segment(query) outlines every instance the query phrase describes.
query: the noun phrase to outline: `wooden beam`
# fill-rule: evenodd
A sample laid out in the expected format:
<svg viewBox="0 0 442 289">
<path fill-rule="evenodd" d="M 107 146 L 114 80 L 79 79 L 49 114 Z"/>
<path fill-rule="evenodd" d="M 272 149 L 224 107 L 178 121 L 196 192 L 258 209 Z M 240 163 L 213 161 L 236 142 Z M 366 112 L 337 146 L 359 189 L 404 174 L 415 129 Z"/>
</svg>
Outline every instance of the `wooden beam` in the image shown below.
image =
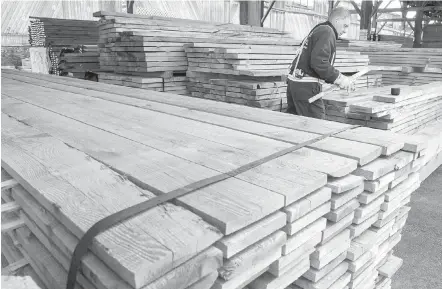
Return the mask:
<svg viewBox="0 0 442 289">
<path fill-rule="evenodd" d="M 25 225 L 24 221 L 20 218 L 17 218 L 11 221 L 3 222 L 2 221 L 1 228 L 1 233 L 11 231 L 15 229 L 19 228 Z"/>
<path fill-rule="evenodd" d="M 268 16 L 274 5 L 276 1 L 277 0 L 273 0 L 269 6 L 269 7 L 266 13 L 261 20 L 261 26 L 263 26 L 264 22 Z M 264 3 L 263 1 L 262 3 Z"/>
<path fill-rule="evenodd" d="M 355 9 L 358 15 L 362 17 L 361 10 L 355 2 L 356 1 L 350 1 L 353 6 Z"/>
<path fill-rule="evenodd" d="M 10 180 L 6 180 L 8 181 L 1 182 L 1 189 L 2 191 L 5 190 L 9 189 L 19 184 L 16 180 L 12 179 Z"/>
<path fill-rule="evenodd" d="M 417 7 L 412 7 L 406 8 L 406 11 L 423 11 L 438 10 L 442 10 L 442 5 L 438 5 L 438 6 Z M 382 9 L 378 9 L 377 13 L 385 13 L 400 12 L 403 10 L 400 8 L 384 8 Z M 355 7 L 355 10 L 350 10 L 350 13 L 353 14 L 359 14 L 358 8 L 357 10 Z"/>
<path fill-rule="evenodd" d="M 384 23 L 377 32 L 378 35 L 380 33 L 387 23 L 388 22 L 384 22 Z"/>
<path fill-rule="evenodd" d="M 376 21 L 381 22 L 397 22 L 410 21 L 414 21 L 417 19 L 415 18 L 395 18 L 393 19 L 379 19 Z M 433 17 L 431 18 L 427 18 L 430 20 L 436 20 L 441 18 Z"/>
<path fill-rule="evenodd" d="M 335 5 L 334 3 L 334 8 L 337 8 L 341 1 L 336 1 Z"/>
<path fill-rule="evenodd" d="M 372 13 L 371 12 L 371 17 L 373 17 L 377 12 L 380 6 L 383 2 L 384 1 L 378 1 L 374 7 Z"/>
<path fill-rule="evenodd" d="M 1 207 L 1 213 L 7 213 L 15 211 L 20 209 L 20 207 L 18 203 L 14 202 L 7 202 L 9 203 L 2 204 Z"/>
<path fill-rule="evenodd" d="M 127 13 L 129 14 L 133 14 L 133 10 L 134 2 L 136 0 L 130 0 L 132 1 L 127 1 Z"/>
<path fill-rule="evenodd" d="M 29 264 L 29 262 L 24 258 L 20 260 L 8 265 L 7 267 L 2 268 L 2 273 L 4 273 L 4 275 L 10 275 L 12 274 L 21 268 Z"/>
</svg>

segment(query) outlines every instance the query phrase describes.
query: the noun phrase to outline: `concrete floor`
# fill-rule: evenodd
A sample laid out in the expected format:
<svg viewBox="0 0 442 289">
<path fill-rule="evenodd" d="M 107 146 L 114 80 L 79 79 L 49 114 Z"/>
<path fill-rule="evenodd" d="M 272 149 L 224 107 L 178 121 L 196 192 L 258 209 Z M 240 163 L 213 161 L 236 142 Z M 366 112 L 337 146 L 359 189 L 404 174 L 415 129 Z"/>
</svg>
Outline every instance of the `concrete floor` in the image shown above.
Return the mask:
<svg viewBox="0 0 442 289">
<path fill-rule="evenodd" d="M 442 289 L 442 165 L 437 170 L 432 173 L 421 185 L 419 189 L 413 193 L 411 200 L 411 210 L 403 231 L 402 239 L 396 248 L 394 254 L 404 260 L 402 267 L 393 277 L 392 289 Z"/>
</svg>

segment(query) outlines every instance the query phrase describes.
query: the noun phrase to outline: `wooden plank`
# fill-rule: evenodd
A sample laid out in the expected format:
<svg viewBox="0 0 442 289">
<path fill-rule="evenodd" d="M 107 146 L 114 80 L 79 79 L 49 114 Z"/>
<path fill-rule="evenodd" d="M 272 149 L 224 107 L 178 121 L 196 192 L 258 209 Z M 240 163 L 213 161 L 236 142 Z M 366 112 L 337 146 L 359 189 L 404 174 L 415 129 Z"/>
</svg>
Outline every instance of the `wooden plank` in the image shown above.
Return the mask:
<svg viewBox="0 0 442 289">
<path fill-rule="evenodd" d="M 256 242 L 256 240 L 260 240 L 269 235 L 273 232 L 282 228 L 286 223 L 286 217 L 284 213 L 278 211 L 267 217 L 241 230 L 223 238 L 215 244 L 216 247 L 223 251 L 224 258 L 230 258 L 238 253 Z"/>
<path fill-rule="evenodd" d="M 270 252 L 276 251 L 277 248 L 281 248 L 285 243 L 287 239 L 287 235 L 281 231 L 276 231 L 276 232 L 250 246 L 246 249 L 233 257 L 225 261 L 223 265 L 219 270 L 219 276 L 226 281 L 231 280 L 247 272 L 251 267 L 255 266 Z"/>
<path fill-rule="evenodd" d="M 288 238 L 286 245 L 284 245 L 282 252 L 284 256 L 289 254 L 291 252 L 298 248 L 301 244 L 303 244 L 314 237 L 323 230 L 325 229 L 326 225 L 326 219 L 324 218 L 320 218 L 314 222 L 306 227 L 302 230 L 294 235 Z"/>
<path fill-rule="evenodd" d="M 274 276 L 268 272 L 265 273 L 257 278 L 247 286 L 253 289 L 267 289 L 280 288 L 284 288 L 292 283 L 301 276 L 304 272 L 308 270 L 309 266 L 309 261 L 308 257 L 303 259 L 296 265 L 290 269 L 283 275 L 279 277 Z"/>
<path fill-rule="evenodd" d="M 313 283 L 303 277 L 299 279 L 295 282 L 296 285 L 304 289 L 323 289 L 328 288 L 342 276 L 344 275 L 347 270 L 348 266 L 348 262 L 343 262 L 340 264 L 330 272 L 327 276 L 315 283 Z"/>
<path fill-rule="evenodd" d="M 340 233 L 346 228 L 351 225 L 354 217 L 354 212 L 352 212 L 337 222 L 333 222 L 329 221 L 328 220 L 326 229 L 323 231 L 322 236 L 321 244 L 323 244 L 327 242 L 334 237 Z"/>
<path fill-rule="evenodd" d="M 321 205 L 306 215 L 295 221 L 289 224 L 285 227 L 285 230 L 290 236 L 300 231 L 304 228 L 329 212 L 330 212 L 330 202 L 328 202 Z"/>
<path fill-rule="evenodd" d="M 15 202 L 7 202 L 9 203 L 2 204 L 1 207 L 1 213 L 7 213 L 19 210 L 20 208 L 19 204 L 18 204 Z"/>
<path fill-rule="evenodd" d="M 101 219 L 100 215 L 105 216 L 110 214 L 109 210 L 120 210 L 122 205 L 128 205 L 140 202 L 154 195 L 142 191 L 128 182 L 121 182 L 117 175 L 108 169 L 104 170 L 100 163 L 93 161 L 87 161 L 86 156 L 82 153 L 69 148 L 64 144 L 40 132 L 3 117 L 2 121 L 5 125 L 2 131 L 4 149 L 7 153 L 2 160 L 2 166 L 29 191 L 33 193 L 44 206 L 48 210 L 64 223 L 77 237 L 84 235 L 84 230 L 94 223 L 94 218 Z M 173 268 L 172 252 L 156 241 L 160 240 L 170 248 L 177 245 L 182 246 L 185 232 L 180 233 L 179 243 L 171 237 L 172 229 L 180 220 L 184 220 L 183 216 L 175 217 L 166 223 L 160 224 L 172 215 L 162 215 L 156 212 L 158 208 L 125 222 L 124 227 L 118 226 L 98 236 L 98 242 L 108 244 L 107 247 L 120 248 L 118 233 L 119 229 L 123 231 L 125 238 L 129 238 L 133 233 L 125 232 L 131 225 L 137 227 L 137 236 L 132 237 L 132 244 L 140 235 L 139 229 L 145 227 L 143 243 L 149 242 L 164 254 L 163 265 L 169 268 Z M 32 177 L 41 174 L 53 179 L 58 186 L 66 187 L 60 178 L 55 179 L 45 166 L 57 168 L 62 164 L 78 166 L 82 167 L 82 171 L 75 174 L 69 175 L 59 169 L 61 175 L 66 179 L 77 184 L 76 189 L 65 189 L 63 196 L 63 202 L 43 183 L 38 183 L 38 178 Z M 129 278 L 130 263 L 124 266 L 125 260 L 116 255 L 112 256 L 106 251 L 96 245 L 91 248 L 95 252 L 121 275 L 125 275 L 124 279 L 128 282 L 139 285 L 137 278 Z M 112 201 L 112 191 L 122 200 L 105 207 L 98 206 L 96 196 L 90 197 L 87 202 L 81 201 L 76 197 L 81 189 L 86 193 L 98 185 L 97 180 L 104 180 L 99 182 L 102 191 L 106 191 L 106 200 Z M 202 229 L 199 233 L 216 238 L 201 246 L 208 246 L 221 236 L 212 228 L 206 227 L 211 230 Z M 88 209 L 91 205 L 95 214 L 89 220 L 84 218 L 84 214 L 78 211 L 78 208 Z M 160 268 L 155 274 L 152 267 L 152 260 L 145 262 L 150 268 L 150 276 L 162 273 Z M 191 252 L 187 258 L 178 256 L 175 262 L 179 263 L 196 254 Z M 193 215 L 183 210 L 177 210 L 176 213 L 188 215 L 191 219 Z M 121 198 L 123 192 L 134 196 L 128 198 Z M 168 226 L 168 232 L 161 232 L 161 226 Z M 187 226 L 183 223 L 177 227 L 178 231 Z M 83 202 L 81 206 L 74 205 L 79 201 Z M 108 188 L 104 190 L 102 188 L 106 183 Z M 51 201 L 60 207 L 55 208 Z M 17 136 L 28 137 L 24 140 Z M 35 146 L 39 146 L 40 150 L 35 150 Z M 193 230 L 198 230 L 198 226 L 194 226 Z M 99 201 L 101 205 L 103 201 L 101 197 Z M 117 234 L 110 239 L 107 237 Z M 138 254 L 140 259 L 144 255 Z M 149 280 L 147 276 L 142 280 Z M 70 208 L 76 208 L 73 212 Z M 191 238 L 188 242 L 193 242 Z"/>
<path fill-rule="evenodd" d="M 97 83 L 91 84 L 87 82 L 75 79 L 69 79 L 53 76 L 46 78 L 42 78 L 42 75 L 35 75 L 34 78 L 49 80 L 53 82 L 62 81 L 63 84 L 67 84 L 100 91 L 119 94 L 135 98 L 148 100 L 197 110 L 212 113 L 219 115 L 230 116 L 239 119 L 245 119 L 251 121 L 268 124 L 291 129 L 315 133 L 327 133 L 351 126 L 320 120 L 308 118 L 290 116 L 282 114 L 276 114 L 271 112 L 261 111 L 257 115 L 255 109 L 241 106 L 233 106 L 230 104 L 218 103 L 214 103 L 208 100 L 198 99 L 190 99 L 187 97 L 174 97 L 174 99 L 168 99 L 164 94 L 152 92 L 152 93 L 140 95 L 139 90 L 130 88 L 121 89 L 115 86 Z M 22 71 L 19 75 L 26 75 Z M 14 71 L 12 75 L 18 75 Z M 21 81 L 25 80 L 20 76 Z M 3 77 L 11 77 L 6 75 Z"/>
<path fill-rule="evenodd" d="M 349 175 L 341 178 L 329 178 L 329 179 L 326 186 L 332 189 L 333 194 L 339 194 L 343 192 L 345 192 L 354 188 L 358 186 L 363 183 L 364 180 L 363 177 L 353 175 Z"/>
<path fill-rule="evenodd" d="M 24 226 L 25 225 L 23 220 L 19 218 L 18 218 L 9 221 L 5 223 L 2 222 L 1 227 L 1 232 L 3 233 L 11 231 Z"/>
<path fill-rule="evenodd" d="M 362 193 L 364 189 L 364 185 L 360 184 L 359 186 L 341 194 L 333 194 L 331 198 L 331 210 L 335 210 L 342 206 L 348 202 L 352 199 L 357 198 L 358 195 Z"/>
<path fill-rule="evenodd" d="M 324 216 L 329 220 L 333 222 L 337 222 L 341 220 L 346 216 L 355 210 L 360 206 L 359 202 L 355 199 L 353 199 L 346 204 L 342 206 L 336 210 L 333 210 L 329 213 Z"/>
<path fill-rule="evenodd" d="M 312 282 L 317 282 L 323 278 L 329 273 L 346 259 L 346 252 L 345 252 L 341 254 L 338 257 L 332 261 L 323 268 L 320 270 L 314 269 L 316 268 L 310 268 L 304 275 L 303 273 L 303 278 L 304 278 Z"/>
<path fill-rule="evenodd" d="M 29 262 L 25 259 L 24 258 L 7 266 L 2 268 L 2 274 L 7 275 L 11 275 L 15 273 L 18 270 L 29 264 Z M 2 283 L 3 285 L 3 282 Z"/>
<path fill-rule="evenodd" d="M 287 223 L 291 223 L 299 219 L 318 207 L 331 199 L 331 189 L 323 187 L 323 188 L 319 189 L 298 201 L 293 203 L 288 206 L 283 208 L 282 210 L 287 216 Z"/>
<path fill-rule="evenodd" d="M 355 170 L 353 174 L 365 177 L 368 180 L 374 180 L 379 178 L 394 170 L 398 170 L 404 167 L 412 161 L 413 161 L 413 153 L 401 151 L 387 157 L 380 158 L 366 165 Z"/>
<path fill-rule="evenodd" d="M 18 182 L 16 180 L 12 179 L 9 179 L 11 180 L 2 181 L 1 185 L 1 189 L 2 191 L 7 190 L 14 187 L 18 185 Z"/>
</svg>

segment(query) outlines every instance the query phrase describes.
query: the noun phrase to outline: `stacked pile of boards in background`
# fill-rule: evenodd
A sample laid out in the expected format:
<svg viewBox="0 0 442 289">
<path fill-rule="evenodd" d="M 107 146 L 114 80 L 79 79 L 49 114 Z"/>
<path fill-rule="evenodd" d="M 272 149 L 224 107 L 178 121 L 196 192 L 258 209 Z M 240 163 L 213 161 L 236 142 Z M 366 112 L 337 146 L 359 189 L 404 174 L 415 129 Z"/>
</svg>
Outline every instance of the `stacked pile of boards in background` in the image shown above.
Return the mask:
<svg viewBox="0 0 442 289">
<path fill-rule="evenodd" d="M 60 59 L 60 54 L 62 50 L 67 48 L 76 49 L 80 46 L 85 45 L 97 45 L 98 35 L 97 21 L 78 20 L 36 17 L 30 16 L 29 37 L 29 42 L 32 47 L 47 47 L 52 67 L 52 74 L 58 75 L 59 71 L 58 67 Z"/>
<path fill-rule="evenodd" d="M 375 48 L 382 49 L 397 49 L 402 47 L 402 45 L 398 43 L 385 41 L 385 42 L 376 41 L 356 40 L 352 40 L 342 39 L 337 41 L 337 47 L 338 49 L 342 49 L 354 51 L 362 51 L 365 49 Z"/>
<path fill-rule="evenodd" d="M 423 34 L 422 43 L 423 47 L 428 48 L 442 48 L 442 36 L 441 38 L 442 32 L 442 24 L 433 24 L 429 25 L 426 25 L 423 29 Z"/>
<path fill-rule="evenodd" d="M 393 255 L 393 249 L 399 241 L 409 210 L 410 194 L 420 185 L 419 172 L 427 168 L 430 139 L 424 136 L 402 135 L 384 131 L 223 103 L 157 92 L 84 81 L 77 79 L 12 71 L 2 75 L 2 167 L 19 183 L 6 194 L 21 210 L 20 218 L 26 225 L 12 231 L 14 240 L 30 258 L 48 289 L 63 288 L 70 259 L 78 240 L 91 225 L 105 216 L 163 193 L 242 168 L 237 175 L 199 189 L 170 203 L 160 205 L 99 235 L 83 260 L 78 275 L 78 288 L 235 289 L 302 288 L 341 289 L 390 288 L 391 278 L 403 261 Z M 302 144 L 302 148 L 292 146 Z"/>
<path fill-rule="evenodd" d="M 413 43 L 414 41 L 413 37 L 410 37 L 398 35 L 391 35 L 379 34 L 378 37 L 378 41 L 385 42 L 394 42 L 400 44 L 402 48 L 409 48 L 413 47 Z"/>
<path fill-rule="evenodd" d="M 182 90 L 181 76 L 186 76 L 193 79 L 207 74 L 218 75 L 214 79 L 233 79 L 233 76 L 243 75 L 245 80 L 258 80 L 263 82 L 264 78 L 256 79 L 256 76 L 263 77 L 280 77 L 286 70 L 292 59 L 295 47 L 300 41 L 295 41 L 286 33 L 272 29 L 240 25 L 226 24 L 171 18 L 139 15 L 131 15 L 120 13 L 98 12 L 93 15 L 101 18 L 99 27 L 100 39 L 100 68 L 108 72 L 102 81 L 115 84 L 122 81 L 122 75 L 130 76 L 132 80 L 125 78 L 126 82 L 146 83 L 151 82 L 155 84 L 155 88 L 162 87 L 156 79 L 163 78 L 163 82 L 172 89 L 164 91 Z M 195 45 L 193 49 L 203 50 L 220 49 L 229 49 L 229 53 L 222 53 L 218 61 L 202 52 L 196 52 L 191 56 L 185 51 L 184 44 Z M 191 92 L 195 96 L 203 91 L 193 89 L 196 85 L 194 81 L 188 85 Z M 281 51 L 276 51 L 276 46 L 269 49 L 270 45 L 278 45 L 285 49 L 285 55 L 287 59 L 281 57 Z M 208 77 L 202 77 L 200 82 L 205 84 L 206 93 L 210 91 Z M 247 91 L 241 101 L 246 102 L 247 97 L 253 99 L 253 95 Z M 228 93 L 242 94 L 236 88 Z M 228 98 L 241 99 L 235 96 L 228 96 Z M 279 97 L 277 104 L 282 101 Z M 177 81 L 171 79 L 178 77 Z M 148 85 L 142 85 L 148 89 Z"/>
<path fill-rule="evenodd" d="M 369 59 L 367 55 L 361 55 L 361 53 L 357 51 L 349 51 L 341 49 L 337 49 L 336 56 L 334 67 L 343 73 L 355 73 L 366 68 L 369 63 Z"/>
<path fill-rule="evenodd" d="M 442 115 L 442 82 L 433 82 L 429 84 L 415 86 L 401 85 L 387 86 L 356 91 L 349 93 L 340 91 L 330 93 L 323 98 L 326 105 L 326 118 L 334 121 L 365 126 L 385 130 L 390 130 L 396 132 L 408 133 L 416 130 L 432 120 L 436 119 Z M 391 95 L 391 88 L 400 88 L 400 95 Z"/>
<path fill-rule="evenodd" d="M 290 40 L 286 42 L 279 40 L 269 40 L 267 45 L 261 44 L 253 44 L 253 40 L 247 41 L 247 45 L 238 44 L 194 43 L 185 45 L 189 66 L 187 72 L 189 79 L 189 91 L 192 96 L 245 105 L 279 111 L 285 110 L 287 106 L 286 93 L 287 87 L 286 83 L 281 81 L 281 76 L 285 74 L 293 59 L 298 43 Z"/>
<path fill-rule="evenodd" d="M 427 84 L 433 82 L 442 81 L 442 72 L 422 72 L 414 71 L 416 72 L 398 71 L 382 71 L 382 83 L 385 85 L 394 85 L 399 84 L 412 85 L 416 85 Z"/>
<path fill-rule="evenodd" d="M 96 72 L 100 70 L 99 61 L 99 55 L 96 45 L 90 45 L 86 46 L 82 46 L 81 52 L 67 53 L 62 53 L 59 59 L 58 69 L 60 75 L 68 74 L 72 74 L 73 77 L 80 78 L 84 78 L 85 72 L 90 71 Z"/>
<path fill-rule="evenodd" d="M 389 66 L 416 67 L 442 68 L 442 49 L 418 48 L 383 49 L 376 48 L 370 49 L 362 49 L 361 54 L 369 56 L 370 65 Z"/>
</svg>

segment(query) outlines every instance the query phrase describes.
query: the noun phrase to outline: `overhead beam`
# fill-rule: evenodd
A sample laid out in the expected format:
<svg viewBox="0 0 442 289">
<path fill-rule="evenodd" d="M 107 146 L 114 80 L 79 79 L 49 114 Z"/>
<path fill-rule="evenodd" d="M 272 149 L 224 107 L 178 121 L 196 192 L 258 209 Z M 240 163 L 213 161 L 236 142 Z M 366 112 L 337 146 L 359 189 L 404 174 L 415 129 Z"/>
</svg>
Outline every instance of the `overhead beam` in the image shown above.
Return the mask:
<svg viewBox="0 0 442 289">
<path fill-rule="evenodd" d="M 379 19 L 376 21 L 381 22 L 397 22 L 410 21 L 414 21 L 417 19 L 415 18 L 394 18 L 392 19 Z M 432 20 L 436 20 L 441 19 L 437 17 L 433 17 L 431 18 L 427 18 L 425 19 Z"/>
<path fill-rule="evenodd" d="M 356 1 L 351 1 L 351 3 L 355 9 L 357 15 L 358 13 L 362 18 L 361 10 L 355 2 Z"/>
<path fill-rule="evenodd" d="M 384 22 L 384 24 L 382 24 L 382 25 L 379 30 L 378 30 L 376 34 L 379 34 L 385 26 L 387 23 L 388 22 Z"/>
<path fill-rule="evenodd" d="M 273 0 L 270 4 L 268 9 L 266 13 L 261 20 L 261 25 L 262 27 L 265 21 L 272 9 L 276 1 L 277 0 Z"/>
<path fill-rule="evenodd" d="M 435 10 L 442 10 L 442 5 L 437 5 L 439 6 L 435 6 L 417 7 L 412 7 L 406 8 L 406 11 L 429 11 L 434 9 Z M 378 9 L 377 13 L 387 13 L 396 12 L 400 12 L 403 10 L 400 8 L 385 8 L 381 9 Z M 357 10 L 355 7 L 355 10 L 350 10 L 350 13 L 353 14 L 359 14 L 360 16 L 360 11 L 359 7 Z"/>
<path fill-rule="evenodd" d="M 371 12 L 371 17 L 373 17 L 377 12 L 380 6 L 383 2 L 384 1 L 378 1 L 374 7 L 372 13 Z"/>
<path fill-rule="evenodd" d="M 337 7 L 340 3 L 342 1 L 336 1 L 335 5 L 334 3 L 334 8 L 338 8 Z"/>
</svg>

